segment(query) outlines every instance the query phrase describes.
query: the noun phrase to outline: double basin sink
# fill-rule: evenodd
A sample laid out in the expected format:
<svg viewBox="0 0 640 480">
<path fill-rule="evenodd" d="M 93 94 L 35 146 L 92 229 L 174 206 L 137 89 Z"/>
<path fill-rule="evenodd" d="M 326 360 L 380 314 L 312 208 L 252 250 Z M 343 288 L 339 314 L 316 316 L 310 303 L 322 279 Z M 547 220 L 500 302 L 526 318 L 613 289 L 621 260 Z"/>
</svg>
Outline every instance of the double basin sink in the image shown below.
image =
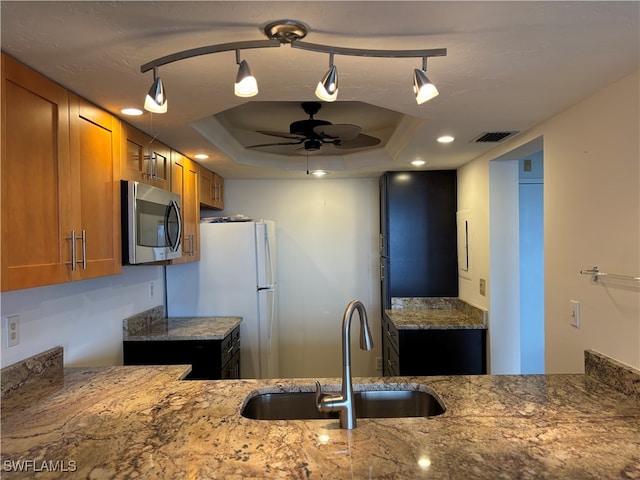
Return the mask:
<svg viewBox="0 0 640 480">
<path fill-rule="evenodd" d="M 445 412 L 445 406 L 436 393 L 409 388 L 394 388 L 393 384 L 378 385 L 384 389 L 375 389 L 356 391 L 354 397 L 354 404 L 357 418 L 393 418 L 416 417 L 430 417 L 439 415 Z M 330 419 L 339 418 L 339 412 L 320 412 L 316 406 L 315 392 L 293 391 L 288 391 L 273 393 L 261 393 L 257 391 L 250 394 L 242 407 L 241 414 L 247 418 L 259 420 L 299 420 Z M 374 385 L 362 385 L 363 388 L 377 387 Z"/>
</svg>

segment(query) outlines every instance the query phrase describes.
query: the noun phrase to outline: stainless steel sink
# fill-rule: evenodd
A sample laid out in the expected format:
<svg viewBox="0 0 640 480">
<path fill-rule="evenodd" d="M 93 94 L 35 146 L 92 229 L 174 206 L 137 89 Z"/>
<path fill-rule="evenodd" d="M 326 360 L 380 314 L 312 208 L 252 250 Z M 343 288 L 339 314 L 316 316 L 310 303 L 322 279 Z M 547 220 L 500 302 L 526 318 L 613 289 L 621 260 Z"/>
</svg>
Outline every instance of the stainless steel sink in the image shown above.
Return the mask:
<svg viewBox="0 0 640 480">
<path fill-rule="evenodd" d="M 436 416 L 445 412 L 445 407 L 437 396 L 423 391 L 406 390 L 372 390 L 355 392 L 354 397 L 355 409 L 357 418 L 384 418 L 427 417 Z M 317 419 L 339 419 L 339 412 L 319 412 L 316 406 L 314 392 L 280 392 L 278 393 L 264 393 L 252 396 L 246 401 L 241 413 L 243 417 L 259 420 L 294 420 Z"/>
</svg>

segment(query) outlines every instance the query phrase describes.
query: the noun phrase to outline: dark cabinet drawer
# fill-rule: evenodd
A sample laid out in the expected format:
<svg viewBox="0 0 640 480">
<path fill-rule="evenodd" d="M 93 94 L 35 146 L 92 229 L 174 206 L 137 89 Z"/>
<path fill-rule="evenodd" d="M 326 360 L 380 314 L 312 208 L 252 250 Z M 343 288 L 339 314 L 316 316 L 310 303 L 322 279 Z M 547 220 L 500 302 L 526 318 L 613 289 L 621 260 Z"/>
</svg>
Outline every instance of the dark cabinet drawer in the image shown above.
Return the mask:
<svg viewBox="0 0 640 480">
<path fill-rule="evenodd" d="M 397 351 L 389 340 L 385 339 L 383 343 L 383 376 L 399 376 L 399 356 Z"/>
<path fill-rule="evenodd" d="M 222 341 L 221 348 L 221 365 L 226 365 L 232 358 L 236 353 L 239 353 L 240 347 L 240 331 L 238 327 Z"/>
<path fill-rule="evenodd" d="M 383 340 L 390 343 L 397 352 L 399 349 L 399 342 L 398 331 L 394 324 L 384 315 L 382 322 L 383 332 L 382 331 Z"/>
</svg>

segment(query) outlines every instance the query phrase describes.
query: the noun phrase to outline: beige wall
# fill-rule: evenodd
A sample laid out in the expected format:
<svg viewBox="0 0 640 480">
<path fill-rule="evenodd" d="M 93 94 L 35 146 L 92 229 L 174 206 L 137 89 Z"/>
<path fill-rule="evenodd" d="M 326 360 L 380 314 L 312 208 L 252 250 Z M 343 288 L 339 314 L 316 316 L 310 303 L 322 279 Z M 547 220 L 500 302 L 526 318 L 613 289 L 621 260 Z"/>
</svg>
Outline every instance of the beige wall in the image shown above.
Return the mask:
<svg viewBox="0 0 640 480">
<path fill-rule="evenodd" d="M 594 284 L 589 277 L 580 275 L 578 271 L 598 265 L 602 271 L 640 276 L 640 170 L 639 73 L 635 72 L 570 108 L 459 169 L 458 176 L 458 208 L 472 210 L 471 239 L 473 270 L 471 280 L 460 279 L 460 297 L 477 305 L 488 308 L 490 296 L 500 292 L 491 292 L 489 222 L 489 161 L 508 158 L 510 152 L 542 136 L 544 145 L 545 312 L 546 372 L 583 372 L 583 350 L 592 348 L 640 369 L 640 285 L 632 282 L 604 281 Z M 569 300 L 578 300 L 581 305 L 581 329 L 569 325 Z M 487 278 L 488 294 L 482 297 L 478 292 L 478 280 Z"/>
<path fill-rule="evenodd" d="M 306 177 L 299 180 L 229 180 L 225 182 L 225 215 L 244 214 L 257 219 L 264 218 L 276 221 L 278 265 L 278 288 L 280 377 L 339 377 L 342 371 L 341 336 L 342 317 L 346 306 L 353 299 L 360 299 L 366 307 L 375 343 L 374 351 L 361 351 L 358 347 L 358 325 L 352 325 L 352 371 L 354 376 L 373 376 L 381 373 L 375 370 L 375 357 L 381 356 L 380 339 L 380 294 L 378 244 L 379 220 L 378 179 L 337 179 Z"/>
</svg>

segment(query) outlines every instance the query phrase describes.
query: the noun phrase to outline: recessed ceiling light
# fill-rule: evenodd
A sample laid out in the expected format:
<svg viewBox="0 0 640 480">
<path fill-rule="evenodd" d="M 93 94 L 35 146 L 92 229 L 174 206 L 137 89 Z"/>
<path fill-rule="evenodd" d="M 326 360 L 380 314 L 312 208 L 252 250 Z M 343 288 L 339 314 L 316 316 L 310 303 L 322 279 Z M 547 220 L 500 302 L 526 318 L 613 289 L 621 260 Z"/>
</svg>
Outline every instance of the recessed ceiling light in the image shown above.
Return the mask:
<svg viewBox="0 0 640 480">
<path fill-rule="evenodd" d="M 412 165 L 417 166 L 421 166 L 425 165 L 426 162 L 423 160 L 419 159 L 411 162 Z"/>
<path fill-rule="evenodd" d="M 327 175 L 328 172 L 323 170 L 317 170 L 310 172 L 313 175 L 317 177 L 321 177 Z"/>
<path fill-rule="evenodd" d="M 134 116 L 138 116 L 143 114 L 143 112 L 141 109 L 128 107 L 129 108 L 125 108 L 121 109 L 121 113 L 125 115 Z"/>
<path fill-rule="evenodd" d="M 438 137 L 437 140 L 440 143 L 450 143 L 454 141 L 454 137 L 453 136 L 445 135 L 444 136 Z"/>
<path fill-rule="evenodd" d="M 194 158 L 199 159 L 205 159 L 209 158 L 209 155 L 200 153 L 201 154 L 196 154 L 195 153 Z"/>
</svg>

